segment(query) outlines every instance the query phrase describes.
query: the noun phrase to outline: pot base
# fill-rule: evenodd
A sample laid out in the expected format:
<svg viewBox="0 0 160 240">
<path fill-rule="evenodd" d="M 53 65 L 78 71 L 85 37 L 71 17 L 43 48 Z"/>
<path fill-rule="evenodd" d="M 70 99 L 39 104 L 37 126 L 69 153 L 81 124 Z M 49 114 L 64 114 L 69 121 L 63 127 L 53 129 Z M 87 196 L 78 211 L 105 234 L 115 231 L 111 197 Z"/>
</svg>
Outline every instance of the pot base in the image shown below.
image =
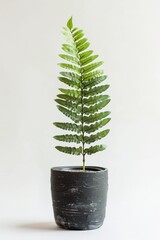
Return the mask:
<svg viewBox="0 0 160 240">
<path fill-rule="evenodd" d="M 96 221 L 95 216 L 92 216 L 92 214 L 88 214 L 82 215 L 82 213 L 79 214 L 79 216 L 75 216 L 75 213 L 72 217 L 72 215 L 69 216 L 67 213 L 68 216 L 66 218 L 66 214 L 63 213 L 63 217 L 58 215 L 58 216 L 55 217 L 56 223 L 60 228 L 74 230 L 91 230 L 96 229 L 102 226 L 103 222 L 101 219 L 101 222 L 98 218 Z"/>
</svg>

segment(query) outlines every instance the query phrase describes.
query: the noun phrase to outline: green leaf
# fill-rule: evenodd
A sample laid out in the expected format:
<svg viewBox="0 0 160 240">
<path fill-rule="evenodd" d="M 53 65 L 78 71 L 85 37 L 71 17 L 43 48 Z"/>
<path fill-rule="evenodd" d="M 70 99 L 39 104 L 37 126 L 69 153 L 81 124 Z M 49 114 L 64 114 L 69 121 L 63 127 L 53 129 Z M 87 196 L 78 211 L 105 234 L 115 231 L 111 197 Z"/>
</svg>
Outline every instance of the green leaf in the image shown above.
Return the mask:
<svg viewBox="0 0 160 240">
<path fill-rule="evenodd" d="M 65 101 L 61 99 L 55 99 L 55 100 L 59 105 L 64 106 L 64 107 L 69 109 L 72 110 L 72 111 L 77 113 L 77 114 L 81 113 L 81 108 L 82 107 L 78 106 L 79 105 L 72 102 L 66 101 Z"/>
<path fill-rule="evenodd" d="M 79 41 L 82 37 L 83 39 L 84 33 L 79 33 L 78 35 L 74 37 L 74 40 L 77 41 Z"/>
<path fill-rule="evenodd" d="M 81 96 L 81 91 L 75 90 L 66 89 L 60 88 L 59 90 L 63 93 L 72 97 L 75 97 L 76 98 Z"/>
<path fill-rule="evenodd" d="M 74 71 L 75 72 L 79 74 L 80 72 L 81 74 L 81 69 L 78 67 L 74 65 L 65 63 L 59 63 L 58 65 L 62 67 L 63 68 Z"/>
<path fill-rule="evenodd" d="M 97 103 L 98 102 L 104 101 L 108 99 L 109 99 L 109 95 L 97 95 L 97 96 L 86 98 L 83 99 L 83 102 L 84 104 L 89 106 Z"/>
<path fill-rule="evenodd" d="M 80 155 L 82 152 L 82 147 L 77 147 L 79 148 L 74 147 L 70 147 L 56 146 L 55 148 L 60 151 L 67 154 L 78 155 Z"/>
<path fill-rule="evenodd" d="M 58 77 L 59 80 L 64 83 L 71 87 L 78 89 L 81 88 L 81 84 L 78 80 L 74 81 L 71 80 L 67 78 L 62 77 Z"/>
<path fill-rule="evenodd" d="M 78 49 L 78 53 L 79 53 L 87 49 L 90 45 L 90 44 L 91 43 L 87 42 L 77 48 Z"/>
<path fill-rule="evenodd" d="M 82 66 L 84 66 L 90 63 L 95 60 L 98 56 L 99 55 L 92 55 L 92 56 L 82 59 L 81 62 Z"/>
<path fill-rule="evenodd" d="M 74 45 L 67 44 L 63 44 L 62 46 L 62 50 L 71 55 L 77 56 L 77 50 L 75 49 L 76 48 L 72 46 Z"/>
<path fill-rule="evenodd" d="M 78 30 L 73 33 L 73 38 L 74 38 L 78 35 L 83 33 L 83 30 L 81 29 L 76 29 Z"/>
<path fill-rule="evenodd" d="M 78 96 L 78 98 L 76 97 L 72 97 L 68 95 L 64 94 L 58 94 L 57 97 L 63 99 L 65 99 L 67 101 L 79 104 L 81 101 Z"/>
<path fill-rule="evenodd" d="M 81 76 L 75 73 L 71 72 L 60 72 L 61 75 L 70 79 L 74 81 L 75 80 L 81 80 Z"/>
<path fill-rule="evenodd" d="M 87 50 L 89 51 L 84 52 L 80 54 L 79 54 L 81 61 L 86 58 L 90 56 L 93 52 L 92 50 Z"/>
<path fill-rule="evenodd" d="M 68 142 L 80 143 L 82 140 L 82 136 L 81 135 L 77 135 L 67 134 L 65 135 L 58 135 L 54 136 L 55 139 L 59 141 Z"/>
<path fill-rule="evenodd" d="M 85 81 L 84 80 L 83 85 L 84 88 L 93 87 L 98 84 L 104 81 L 107 77 L 105 74 L 104 76 L 96 77 L 92 79 L 87 80 L 89 81 Z"/>
<path fill-rule="evenodd" d="M 92 115 L 86 116 L 83 117 L 83 120 L 85 124 L 89 124 L 100 120 L 108 116 L 110 113 L 109 111 L 105 111 L 105 112 L 96 113 Z"/>
<path fill-rule="evenodd" d="M 86 43 L 88 39 L 86 38 L 82 38 L 82 39 L 77 42 L 76 41 L 76 46 L 79 47 L 85 43 L 85 41 Z"/>
<path fill-rule="evenodd" d="M 107 90 L 109 86 L 110 85 L 102 85 L 100 86 L 91 88 L 87 90 L 84 90 L 84 93 L 83 93 L 85 97 L 89 96 L 93 96 L 94 95 L 99 94 Z"/>
<path fill-rule="evenodd" d="M 70 44 L 72 44 L 70 45 L 74 44 L 74 40 L 72 36 L 70 30 L 69 32 L 67 28 L 67 32 L 66 30 L 63 32 L 62 32 L 65 37 L 66 41 Z"/>
<path fill-rule="evenodd" d="M 73 28 L 72 17 L 68 20 L 67 25 L 67 27 L 71 30 Z"/>
<path fill-rule="evenodd" d="M 73 28 L 71 32 L 73 33 L 79 29 L 76 27 L 74 28 Z"/>
<path fill-rule="evenodd" d="M 78 123 L 80 121 L 81 117 L 78 115 L 76 114 L 78 113 L 73 113 L 73 112 L 59 105 L 57 105 L 57 107 L 64 115 L 68 117 L 76 123 Z"/>
<path fill-rule="evenodd" d="M 65 123 L 61 122 L 54 122 L 53 124 L 57 127 L 63 129 L 64 130 L 73 131 L 79 133 L 80 133 L 82 129 L 81 130 L 81 126 L 73 123 L 70 123 L 64 122 Z"/>
<path fill-rule="evenodd" d="M 84 67 L 82 67 L 83 73 L 87 73 L 92 71 L 97 68 L 103 64 L 103 61 L 99 61 L 101 62 L 93 63 Z"/>
<path fill-rule="evenodd" d="M 98 77 L 104 74 L 104 71 L 102 70 L 98 70 L 88 73 L 84 73 L 83 75 L 83 79 L 84 81 L 88 81 L 90 79 L 94 79 L 92 78 Z"/>
<path fill-rule="evenodd" d="M 108 129 L 106 130 L 104 130 L 95 134 L 89 136 L 85 136 L 84 138 L 84 142 L 88 144 L 92 143 L 93 142 L 97 141 L 103 138 L 108 134 L 110 130 Z"/>
<path fill-rule="evenodd" d="M 64 54 L 59 54 L 60 57 L 65 60 L 71 62 L 75 64 L 79 64 L 79 62 L 78 58 L 68 55 Z"/>
<path fill-rule="evenodd" d="M 86 154 L 90 155 L 100 151 L 102 151 L 106 149 L 106 146 L 104 145 L 97 145 L 93 146 L 89 147 L 91 148 L 86 148 L 85 151 Z"/>
<path fill-rule="evenodd" d="M 112 118 L 106 118 L 102 120 L 98 122 L 97 122 L 94 124 L 89 125 L 85 125 L 83 129 L 84 129 L 84 132 L 89 133 L 94 132 L 100 128 L 106 125 L 111 119 Z"/>
<path fill-rule="evenodd" d="M 89 114 L 95 114 L 93 113 L 97 112 L 106 106 L 110 101 L 110 99 L 106 100 L 105 100 L 99 103 L 89 107 L 84 107 L 83 110 L 84 114 L 88 115 Z"/>
</svg>

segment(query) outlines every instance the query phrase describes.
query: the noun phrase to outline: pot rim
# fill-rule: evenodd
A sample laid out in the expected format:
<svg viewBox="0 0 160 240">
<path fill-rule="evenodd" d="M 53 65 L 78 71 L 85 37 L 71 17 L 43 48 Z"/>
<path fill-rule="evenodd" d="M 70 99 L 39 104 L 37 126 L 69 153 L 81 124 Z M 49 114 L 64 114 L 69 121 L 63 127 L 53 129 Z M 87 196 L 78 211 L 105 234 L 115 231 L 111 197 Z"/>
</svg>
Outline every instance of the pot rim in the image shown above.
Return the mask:
<svg viewBox="0 0 160 240">
<path fill-rule="evenodd" d="M 58 167 L 53 167 L 52 166 L 51 171 L 60 172 L 78 173 L 84 173 L 82 174 L 86 173 L 93 174 L 100 172 L 98 173 L 103 172 L 107 172 L 108 170 L 107 168 L 98 166 L 87 166 L 86 165 L 85 170 L 89 170 L 84 172 L 80 171 L 76 171 L 78 170 L 82 170 L 82 166 L 56 166 Z"/>
</svg>

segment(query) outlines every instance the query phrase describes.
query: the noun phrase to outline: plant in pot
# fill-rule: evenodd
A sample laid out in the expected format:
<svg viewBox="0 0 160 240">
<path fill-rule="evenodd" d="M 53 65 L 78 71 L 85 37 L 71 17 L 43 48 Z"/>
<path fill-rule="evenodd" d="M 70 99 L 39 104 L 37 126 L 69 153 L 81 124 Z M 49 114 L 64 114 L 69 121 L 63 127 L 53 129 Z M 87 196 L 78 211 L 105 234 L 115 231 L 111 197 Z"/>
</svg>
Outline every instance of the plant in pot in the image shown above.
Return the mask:
<svg viewBox="0 0 160 240">
<path fill-rule="evenodd" d="M 59 80 L 67 86 L 66 88 L 61 88 L 56 100 L 58 109 L 71 120 L 64 122 L 54 122 L 54 125 L 62 130 L 67 131 L 67 134 L 53 136 L 56 140 L 69 143 L 69 145 L 56 146 L 56 149 L 67 154 L 78 155 L 82 155 L 82 166 L 55 167 L 51 169 L 51 185 L 52 197 L 55 220 L 58 226 L 67 229 L 71 229 L 86 230 L 99 228 L 103 223 L 105 217 L 105 213 L 108 185 L 108 172 L 106 168 L 94 166 L 86 166 L 86 156 L 105 150 L 105 145 L 100 144 L 96 145 L 93 143 L 103 138 L 110 132 L 105 127 L 110 120 L 108 116 L 111 112 L 102 110 L 110 101 L 110 97 L 105 93 L 110 85 L 101 83 L 106 80 L 106 76 L 103 71 L 99 67 L 104 63 L 101 61 L 95 62 L 99 55 L 93 55 L 93 51 L 88 49 L 90 44 L 84 34 L 83 30 L 73 26 L 72 17 L 68 20 L 66 27 L 63 28 L 63 33 L 66 39 L 67 43 L 62 45 L 64 53 L 59 55 L 64 61 L 58 65 L 65 70 L 60 73 Z"/>
</svg>

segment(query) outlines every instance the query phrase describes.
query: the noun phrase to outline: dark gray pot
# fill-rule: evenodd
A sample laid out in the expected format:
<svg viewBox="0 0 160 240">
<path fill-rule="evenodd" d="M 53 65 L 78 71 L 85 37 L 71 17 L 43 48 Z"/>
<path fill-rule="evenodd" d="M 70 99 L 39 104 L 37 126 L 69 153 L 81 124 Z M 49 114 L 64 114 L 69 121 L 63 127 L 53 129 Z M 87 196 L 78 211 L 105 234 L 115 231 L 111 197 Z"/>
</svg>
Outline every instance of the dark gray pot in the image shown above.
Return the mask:
<svg viewBox="0 0 160 240">
<path fill-rule="evenodd" d="M 61 227 L 66 229 L 81 230 L 89 230 L 99 228 L 103 223 L 105 216 L 106 201 L 107 197 L 108 183 L 108 170 L 104 168 L 100 167 L 91 167 L 86 167 L 86 172 L 79 171 L 83 168 L 81 167 L 56 167 L 51 169 L 51 188 L 53 205 L 55 220 L 57 225 Z"/>
</svg>

